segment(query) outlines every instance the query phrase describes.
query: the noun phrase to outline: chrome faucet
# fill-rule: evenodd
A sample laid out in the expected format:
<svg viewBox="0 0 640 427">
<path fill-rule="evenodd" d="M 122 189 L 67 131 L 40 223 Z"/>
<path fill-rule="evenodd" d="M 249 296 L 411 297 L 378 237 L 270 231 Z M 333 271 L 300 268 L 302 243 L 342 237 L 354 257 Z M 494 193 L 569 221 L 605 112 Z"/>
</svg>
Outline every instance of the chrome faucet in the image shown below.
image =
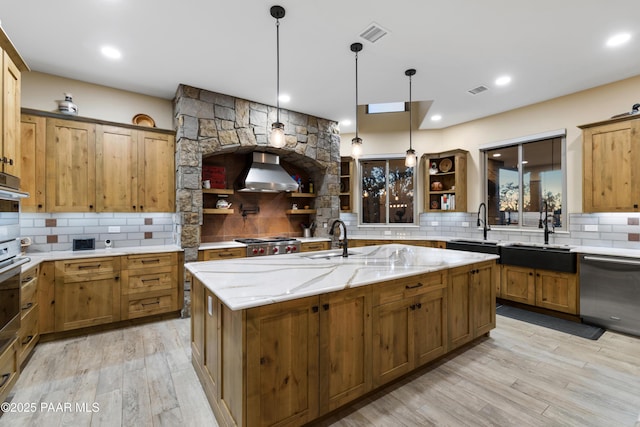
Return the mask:
<svg viewBox="0 0 640 427">
<path fill-rule="evenodd" d="M 549 234 L 553 234 L 555 230 L 555 227 L 552 222 L 552 228 L 551 232 L 549 229 L 548 222 L 548 209 L 547 200 L 543 201 L 544 217 L 544 244 L 549 244 Z"/>
<path fill-rule="evenodd" d="M 341 224 L 344 230 L 344 238 L 340 241 L 338 242 L 339 246 L 340 247 L 341 247 L 343 251 L 342 253 L 342 257 L 348 257 L 348 246 L 347 231 L 347 227 L 345 223 L 341 220 L 340 219 L 336 219 L 332 224 L 329 231 L 329 234 L 333 236 L 334 234 L 334 230 L 336 226 L 336 224 Z"/>
<path fill-rule="evenodd" d="M 477 216 L 477 224 L 478 228 L 482 223 L 483 227 L 483 239 L 487 241 L 487 231 L 490 230 L 490 226 L 488 225 L 487 218 L 487 209 L 486 205 L 483 201 L 479 206 Z M 482 219 L 481 220 L 480 215 L 482 208 L 484 213 L 484 214 Z"/>
</svg>

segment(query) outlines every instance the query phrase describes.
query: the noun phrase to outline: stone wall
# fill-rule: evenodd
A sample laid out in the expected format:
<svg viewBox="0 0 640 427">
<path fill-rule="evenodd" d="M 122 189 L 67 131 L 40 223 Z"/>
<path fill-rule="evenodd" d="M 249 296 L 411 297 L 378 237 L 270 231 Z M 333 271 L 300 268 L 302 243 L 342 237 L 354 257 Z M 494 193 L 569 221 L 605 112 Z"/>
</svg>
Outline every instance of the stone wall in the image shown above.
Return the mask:
<svg viewBox="0 0 640 427">
<path fill-rule="evenodd" d="M 272 122 L 276 121 L 276 111 L 275 107 L 184 85 L 179 85 L 174 102 L 174 111 L 176 134 L 176 161 L 177 173 L 176 198 L 177 202 L 176 225 L 176 243 L 185 249 L 185 261 L 195 261 L 200 243 L 200 229 L 203 220 L 201 180 L 203 156 L 232 153 L 242 154 L 257 151 L 274 153 L 287 162 L 302 168 L 313 178 L 318 196 L 315 200 L 316 215 L 314 219 L 318 225 L 339 217 L 339 180 L 340 140 L 337 122 L 281 109 L 280 120 L 285 126 L 286 146 L 280 149 L 270 146 L 268 140 Z M 327 233 L 324 228 L 318 227 L 317 234 Z"/>
</svg>

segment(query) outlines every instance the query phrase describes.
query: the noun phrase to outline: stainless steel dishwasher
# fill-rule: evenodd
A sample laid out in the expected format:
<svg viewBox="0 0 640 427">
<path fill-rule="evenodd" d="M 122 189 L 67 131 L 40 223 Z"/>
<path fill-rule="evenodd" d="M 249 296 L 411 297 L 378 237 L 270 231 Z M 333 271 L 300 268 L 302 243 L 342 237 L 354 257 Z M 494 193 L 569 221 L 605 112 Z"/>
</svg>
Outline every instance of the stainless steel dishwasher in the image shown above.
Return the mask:
<svg viewBox="0 0 640 427">
<path fill-rule="evenodd" d="M 580 259 L 580 314 L 585 322 L 604 327 L 604 328 L 640 336 L 640 259 L 624 257 L 581 254 Z"/>
</svg>

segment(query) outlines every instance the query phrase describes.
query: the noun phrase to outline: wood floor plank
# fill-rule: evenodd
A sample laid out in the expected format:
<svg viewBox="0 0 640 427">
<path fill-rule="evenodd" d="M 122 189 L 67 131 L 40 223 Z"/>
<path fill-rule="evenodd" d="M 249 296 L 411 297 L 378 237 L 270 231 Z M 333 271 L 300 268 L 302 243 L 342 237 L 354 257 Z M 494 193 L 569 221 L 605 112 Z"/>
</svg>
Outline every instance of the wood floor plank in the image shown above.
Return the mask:
<svg viewBox="0 0 640 427">
<path fill-rule="evenodd" d="M 440 360 L 428 368 L 415 373 L 317 423 L 318 426 L 482 426 L 622 426 L 639 427 L 640 401 L 640 339 L 607 331 L 598 341 L 587 340 L 511 319 L 498 316 L 497 327 L 489 337 Z M 39 344 L 10 395 L 13 402 L 83 402 L 91 398 L 100 404 L 100 412 L 91 414 L 39 410 L 33 413 L 6 413 L 0 417 L 0 427 L 113 426 L 218 426 L 190 362 L 189 319 L 174 319 L 84 336 Z"/>
</svg>

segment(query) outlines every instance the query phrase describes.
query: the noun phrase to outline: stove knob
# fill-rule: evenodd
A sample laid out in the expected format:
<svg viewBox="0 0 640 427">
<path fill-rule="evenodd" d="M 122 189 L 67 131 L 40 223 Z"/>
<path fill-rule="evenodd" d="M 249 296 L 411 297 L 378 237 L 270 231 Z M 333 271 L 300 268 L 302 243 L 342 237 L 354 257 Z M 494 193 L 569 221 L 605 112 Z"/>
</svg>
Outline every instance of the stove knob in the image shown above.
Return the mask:
<svg viewBox="0 0 640 427">
<path fill-rule="evenodd" d="M 297 247 L 295 246 L 294 245 L 291 249 L 292 252 L 296 252 L 297 251 Z"/>
<path fill-rule="evenodd" d="M 292 248 L 289 246 L 286 247 L 286 252 L 289 253 L 292 251 Z"/>
<path fill-rule="evenodd" d="M 260 248 L 259 251 L 260 254 L 264 254 L 265 252 L 264 248 Z"/>
<path fill-rule="evenodd" d="M 256 255 L 258 254 L 258 250 L 257 248 L 253 248 L 252 253 L 254 254 L 252 255 Z"/>
<path fill-rule="evenodd" d="M 279 248 L 275 247 L 273 249 L 273 254 L 277 254 L 278 253 L 278 249 Z"/>
</svg>

